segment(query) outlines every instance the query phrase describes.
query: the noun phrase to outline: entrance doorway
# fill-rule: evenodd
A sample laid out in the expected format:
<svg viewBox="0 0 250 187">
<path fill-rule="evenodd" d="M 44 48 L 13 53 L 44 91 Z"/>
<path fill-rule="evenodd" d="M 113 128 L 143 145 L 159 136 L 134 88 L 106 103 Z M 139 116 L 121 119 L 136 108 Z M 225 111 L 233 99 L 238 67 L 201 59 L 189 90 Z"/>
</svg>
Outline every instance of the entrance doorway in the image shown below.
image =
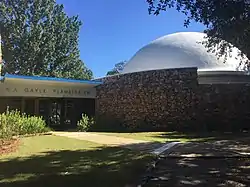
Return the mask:
<svg viewBox="0 0 250 187">
<path fill-rule="evenodd" d="M 38 105 L 39 107 L 38 115 L 43 116 L 49 126 L 55 130 L 70 129 L 76 128 L 77 124 L 77 123 L 80 119 L 83 113 L 87 114 L 89 116 L 94 116 L 95 112 L 95 100 L 93 99 L 70 99 L 58 98 L 56 99 L 39 99 Z"/>
<path fill-rule="evenodd" d="M 64 105 L 64 122 L 65 126 L 76 126 L 77 120 L 76 122 L 76 118 L 75 103 L 71 100 L 65 100 Z"/>
<path fill-rule="evenodd" d="M 52 127 L 56 128 L 60 126 L 61 122 L 62 115 L 61 117 L 62 109 L 62 104 L 63 104 L 61 100 L 52 100 L 51 105 L 50 113 L 49 118 L 49 125 Z"/>
<path fill-rule="evenodd" d="M 94 118 L 95 113 L 95 99 L 85 98 L 48 98 L 16 97 L 7 97 L 9 98 L 2 97 L 0 100 L 1 105 L 0 106 L 0 112 L 5 112 L 7 108 L 10 110 L 18 110 L 23 113 L 33 116 L 33 115 L 37 116 L 41 116 L 46 121 L 47 125 L 54 129 L 60 129 L 62 130 L 67 129 L 71 129 L 76 128 L 77 122 L 81 119 L 82 113 Z"/>
<path fill-rule="evenodd" d="M 62 99 L 57 99 L 41 98 L 43 99 L 38 99 L 37 106 L 38 104 L 38 115 L 43 117 L 46 121 L 48 125 L 49 126 L 54 129 L 60 129 L 64 126 L 63 119 L 63 115 L 64 111 L 63 108 L 64 100 Z"/>
</svg>

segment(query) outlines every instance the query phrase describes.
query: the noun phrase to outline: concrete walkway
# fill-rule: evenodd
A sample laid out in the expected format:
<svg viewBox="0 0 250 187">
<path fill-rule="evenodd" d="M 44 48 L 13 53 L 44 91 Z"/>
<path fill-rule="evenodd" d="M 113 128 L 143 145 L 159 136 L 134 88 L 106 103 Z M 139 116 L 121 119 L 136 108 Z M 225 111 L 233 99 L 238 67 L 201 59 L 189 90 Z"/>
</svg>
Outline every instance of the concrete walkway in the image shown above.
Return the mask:
<svg viewBox="0 0 250 187">
<path fill-rule="evenodd" d="M 103 135 L 95 133 L 81 132 L 52 132 L 52 134 L 59 136 L 63 136 L 65 137 L 88 141 L 104 145 L 113 146 L 125 146 L 145 144 L 149 143 L 148 141 L 138 140 L 127 138 L 113 136 Z"/>
<path fill-rule="evenodd" d="M 192 142 L 178 145 L 174 150 L 169 153 L 167 150 L 165 154 L 168 157 L 199 157 L 218 157 L 222 158 L 229 157 L 250 157 L 250 138 L 237 138 L 239 139 L 229 140 L 220 140 L 216 141 L 200 142 Z"/>
</svg>

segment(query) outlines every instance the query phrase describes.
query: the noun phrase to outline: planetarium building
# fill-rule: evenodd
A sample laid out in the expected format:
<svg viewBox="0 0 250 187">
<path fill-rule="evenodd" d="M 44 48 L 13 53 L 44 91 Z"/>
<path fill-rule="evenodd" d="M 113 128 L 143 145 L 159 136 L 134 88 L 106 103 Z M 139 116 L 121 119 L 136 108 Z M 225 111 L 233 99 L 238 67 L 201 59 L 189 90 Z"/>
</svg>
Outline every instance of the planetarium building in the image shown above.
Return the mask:
<svg viewBox="0 0 250 187">
<path fill-rule="evenodd" d="M 191 67 L 197 67 L 201 71 L 235 71 L 240 61 L 235 59 L 237 55 L 238 50 L 235 48 L 233 49 L 232 56 L 224 63 L 222 58 L 218 59 L 214 53 L 209 53 L 205 47 L 201 42 L 205 41 L 205 33 L 189 32 L 184 32 L 182 33 L 178 33 L 167 35 L 156 40 L 147 45 L 138 51 L 127 64 L 124 69 L 123 73 L 129 73 L 143 71 L 162 69 L 184 68 Z"/>
<path fill-rule="evenodd" d="M 173 129 L 178 130 L 182 129 L 197 130 L 205 129 L 214 130 L 221 129 L 234 130 L 231 128 L 242 129 L 247 129 L 250 116 L 250 111 L 249 107 L 250 102 L 249 87 L 250 80 L 247 72 L 241 71 L 243 67 L 239 66 L 241 60 L 237 60 L 238 49 L 233 47 L 232 55 L 224 62 L 223 58 L 218 59 L 215 53 L 208 52 L 203 43 L 205 34 L 194 32 L 185 32 L 167 35 L 156 40 L 141 48 L 129 61 L 125 66 L 122 74 L 101 79 L 103 84 L 97 87 L 96 114 L 110 120 L 116 120 L 115 124 L 119 124 L 131 130 L 154 130 Z"/>
<path fill-rule="evenodd" d="M 194 32 L 184 32 L 172 34 L 159 38 L 140 49 L 125 66 L 123 72 L 118 75 L 105 77 L 100 79 L 88 81 L 71 80 L 43 77 L 35 77 L 8 75 L 1 77 L 0 92 L 1 111 L 5 111 L 7 107 L 34 115 L 41 115 L 50 123 L 55 123 L 49 119 L 55 115 L 59 125 L 75 126 L 82 113 L 95 116 L 98 121 L 97 125 L 100 129 L 145 131 L 150 130 L 205 130 L 245 130 L 249 128 L 250 112 L 250 89 L 249 85 L 250 79 L 247 73 L 239 65 L 241 60 L 237 60 L 238 49 L 234 48 L 231 57 L 224 62 L 222 58 L 218 59 L 214 53 L 209 53 L 202 43 L 206 34 Z"/>
</svg>

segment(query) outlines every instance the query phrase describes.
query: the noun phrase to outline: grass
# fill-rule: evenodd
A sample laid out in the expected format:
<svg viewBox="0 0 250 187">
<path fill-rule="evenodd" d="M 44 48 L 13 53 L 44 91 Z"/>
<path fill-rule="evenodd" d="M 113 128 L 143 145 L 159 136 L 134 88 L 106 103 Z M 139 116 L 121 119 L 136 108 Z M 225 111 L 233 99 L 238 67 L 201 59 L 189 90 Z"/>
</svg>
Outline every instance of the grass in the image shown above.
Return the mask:
<svg viewBox="0 0 250 187">
<path fill-rule="evenodd" d="M 138 132 L 134 133 L 100 133 L 98 134 L 103 134 L 105 135 L 121 137 L 135 139 L 139 140 L 143 140 L 155 142 L 165 142 L 178 141 L 182 142 L 199 141 L 206 141 L 214 139 L 214 137 L 205 135 L 207 136 L 185 134 L 181 133 L 173 132 Z"/>
<path fill-rule="evenodd" d="M 34 137 L 21 138 L 21 144 L 17 152 L 2 156 L 0 156 L 0 187 L 9 186 L 14 187 L 18 186 L 33 187 L 46 186 L 51 187 L 60 186 L 69 186 L 73 187 L 78 186 L 103 186 L 101 187 L 124 186 L 127 184 L 136 184 L 145 170 L 147 164 L 152 158 L 152 156 L 129 150 L 116 147 L 100 147 L 100 145 L 80 140 L 72 139 L 64 137 L 50 136 L 38 136 Z"/>
</svg>

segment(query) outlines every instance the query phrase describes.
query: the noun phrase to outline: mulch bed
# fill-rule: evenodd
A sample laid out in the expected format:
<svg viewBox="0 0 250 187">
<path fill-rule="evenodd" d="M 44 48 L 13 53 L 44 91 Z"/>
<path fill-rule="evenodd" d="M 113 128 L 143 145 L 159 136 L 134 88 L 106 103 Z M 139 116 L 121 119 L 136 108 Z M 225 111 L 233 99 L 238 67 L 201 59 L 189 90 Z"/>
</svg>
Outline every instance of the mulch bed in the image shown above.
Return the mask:
<svg viewBox="0 0 250 187">
<path fill-rule="evenodd" d="M 6 140 L 0 139 L 0 156 L 4 154 L 10 153 L 11 152 L 15 152 L 17 149 L 20 143 L 20 138 L 27 137 L 37 136 L 48 135 L 52 135 L 52 132 L 47 132 L 45 133 L 31 134 L 25 135 L 13 136 L 13 138 L 9 140 Z"/>
<path fill-rule="evenodd" d="M 20 143 L 19 139 L 18 139 L 14 138 L 16 139 L 4 140 L 0 140 L 0 155 L 6 154 L 12 152 L 16 151 Z"/>
</svg>

